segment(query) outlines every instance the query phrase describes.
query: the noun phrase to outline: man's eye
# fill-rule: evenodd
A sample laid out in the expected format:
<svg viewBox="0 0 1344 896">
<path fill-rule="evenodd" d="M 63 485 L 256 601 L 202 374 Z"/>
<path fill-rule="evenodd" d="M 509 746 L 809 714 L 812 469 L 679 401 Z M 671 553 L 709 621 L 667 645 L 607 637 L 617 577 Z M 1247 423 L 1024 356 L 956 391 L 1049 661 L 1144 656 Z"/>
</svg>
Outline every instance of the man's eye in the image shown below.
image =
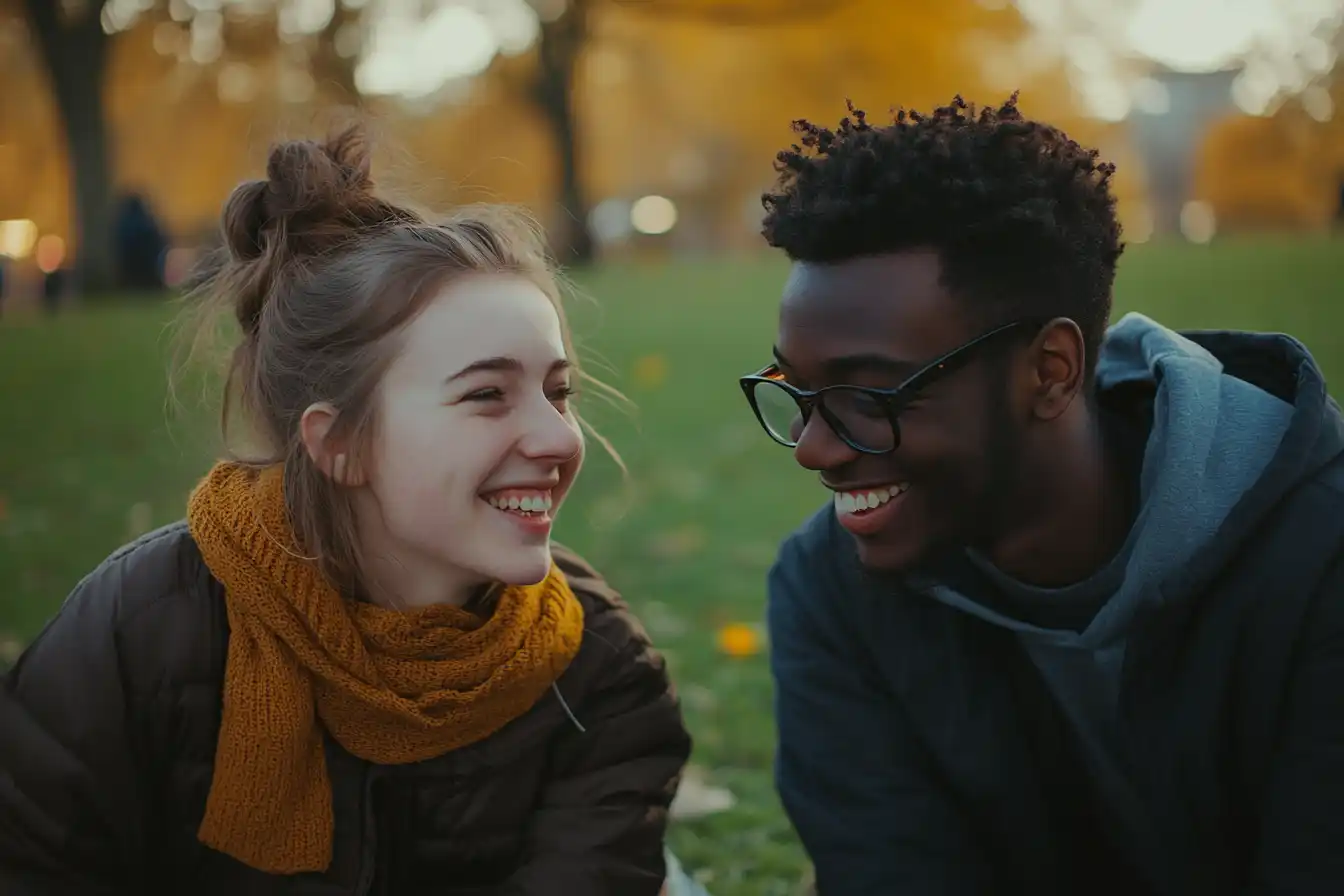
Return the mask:
<svg viewBox="0 0 1344 896">
<path fill-rule="evenodd" d="M 823 393 L 828 395 L 828 407 L 842 416 L 851 416 L 872 419 L 886 419 L 889 414 L 886 404 L 881 400 L 870 394 L 854 389 L 844 389 L 834 393 Z"/>
<path fill-rule="evenodd" d="M 874 419 L 882 419 L 888 417 L 888 411 L 886 405 L 872 396 L 865 395 L 855 403 L 856 409 L 865 416 Z"/>
</svg>

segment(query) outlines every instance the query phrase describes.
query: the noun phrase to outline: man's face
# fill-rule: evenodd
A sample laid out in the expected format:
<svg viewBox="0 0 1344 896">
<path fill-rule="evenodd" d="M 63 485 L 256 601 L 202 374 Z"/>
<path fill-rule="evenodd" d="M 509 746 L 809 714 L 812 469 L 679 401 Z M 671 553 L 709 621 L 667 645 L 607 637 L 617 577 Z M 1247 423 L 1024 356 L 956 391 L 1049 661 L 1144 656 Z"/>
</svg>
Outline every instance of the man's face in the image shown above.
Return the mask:
<svg viewBox="0 0 1344 896">
<path fill-rule="evenodd" d="M 1010 406 L 1009 346 L 985 342 L 967 364 L 932 383 L 899 412 L 899 447 L 887 454 L 865 454 L 842 440 L 819 413 L 813 413 L 796 437 L 795 458 L 802 467 L 818 471 L 823 484 L 834 492 L 837 520 L 855 536 L 861 561 L 872 569 L 905 570 L 946 549 L 987 541 L 1006 517 L 1023 447 L 1023 430 Z M 829 264 L 796 263 L 782 297 L 776 353 L 783 380 L 806 391 L 841 384 L 893 389 L 933 360 L 979 336 L 983 330 L 967 320 L 940 282 L 940 262 L 935 251 L 914 250 Z"/>
</svg>

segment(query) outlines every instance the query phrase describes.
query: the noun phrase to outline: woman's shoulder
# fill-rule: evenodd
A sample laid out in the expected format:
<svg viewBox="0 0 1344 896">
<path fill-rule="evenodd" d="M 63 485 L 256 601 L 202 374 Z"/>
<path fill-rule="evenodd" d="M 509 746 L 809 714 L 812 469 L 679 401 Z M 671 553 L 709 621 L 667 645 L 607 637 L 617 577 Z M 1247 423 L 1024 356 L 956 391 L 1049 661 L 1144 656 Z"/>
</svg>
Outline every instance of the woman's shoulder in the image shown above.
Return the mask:
<svg viewBox="0 0 1344 896">
<path fill-rule="evenodd" d="M 563 545 L 552 544 L 552 555 L 555 563 L 563 573 L 571 589 L 583 607 L 585 616 L 585 629 L 587 633 L 596 632 L 607 637 L 616 636 L 621 645 L 635 642 L 647 646 L 649 637 L 623 597 L 590 563 L 575 551 Z"/>
<path fill-rule="evenodd" d="M 557 696 L 574 727 L 561 723 L 562 736 L 551 745 L 553 766 L 571 775 L 606 768 L 604 788 L 622 795 L 612 805 L 624 802 L 631 793 L 672 793 L 672 782 L 689 754 L 691 743 L 664 660 L 624 600 L 589 563 L 567 548 L 554 548 L 553 556 L 585 610 L 584 634 L 579 653 L 557 684 Z"/>
<path fill-rule="evenodd" d="M 59 614 L 93 618 L 110 623 L 117 632 L 124 633 L 146 617 L 174 606 L 196 604 L 201 610 L 206 602 L 180 599 L 207 593 L 216 585 L 184 521 L 179 521 L 150 532 L 119 548 L 100 563 L 72 590 Z"/>
<path fill-rule="evenodd" d="M 638 681 L 641 687 L 657 692 L 669 687 L 663 658 L 652 644 L 646 630 L 620 593 L 589 563 L 573 550 L 557 544 L 552 547 L 553 557 L 584 609 L 584 636 L 580 651 L 565 677 L 570 687 L 579 684 L 584 692 L 600 691 Z"/>
<path fill-rule="evenodd" d="M 184 520 L 147 533 L 113 552 L 78 583 L 37 640 L 48 641 L 47 650 L 59 653 L 69 650 L 114 650 L 119 656 L 128 684 L 161 687 L 174 679 L 212 675 L 227 646 L 227 624 L 221 587 L 209 572 Z"/>
</svg>

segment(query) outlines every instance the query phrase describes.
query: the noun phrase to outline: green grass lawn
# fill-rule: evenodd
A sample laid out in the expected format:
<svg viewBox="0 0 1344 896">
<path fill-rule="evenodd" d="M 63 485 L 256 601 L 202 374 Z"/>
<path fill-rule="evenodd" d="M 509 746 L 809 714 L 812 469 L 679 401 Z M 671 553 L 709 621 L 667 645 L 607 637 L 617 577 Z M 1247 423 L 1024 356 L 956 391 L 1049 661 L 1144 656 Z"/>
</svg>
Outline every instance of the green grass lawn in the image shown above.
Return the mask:
<svg viewBox="0 0 1344 896">
<path fill-rule="evenodd" d="M 727 622 L 759 623 L 763 610 L 763 578 L 778 540 L 824 499 L 812 476 L 794 467 L 787 451 L 770 443 L 752 420 L 734 379 L 768 360 L 783 265 L 768 261 L 716 261 L 661 267 L 612 267 L 582 280 L 597 303 L 575 302 L 570 315 L 592 371 L 623 390 L 638 406 L 633 414 L 590 401 L 585 412 L 622 452 L 631 470 L 628 480 L 597 450 L 561 520 L 559 538 L 584 552 L 631 601 L 670 660 L 697 743 L 694 762 L 739 797 L 736 809 L 701 820 L 676 824 L 672 846 L 717 896 L 794 893 L 806 863 L 772 792 L 771 689 L 765 656 L 729 657 L 717 648 L 716 633 Z M 165 401 L 168 307 L 131 301 L 122 306 L 78 311 L 56 320 L 0 321 L 0 647 L 32 637 L 78 579 L 127 537 L 182 516 L 186 494 L 216 452 L 212 413 L 202 407 L 169 416 Z M 1224 326 L 1288 331 L 1306 341 L 1331 377 L 1344 376 L 1344 242 L 1256 240 L 1201 247 L 1149 245 L 1132 248 L 1122 263 L 1117 310 L 1140 310 L 1176 326 Z"/>
</svg>

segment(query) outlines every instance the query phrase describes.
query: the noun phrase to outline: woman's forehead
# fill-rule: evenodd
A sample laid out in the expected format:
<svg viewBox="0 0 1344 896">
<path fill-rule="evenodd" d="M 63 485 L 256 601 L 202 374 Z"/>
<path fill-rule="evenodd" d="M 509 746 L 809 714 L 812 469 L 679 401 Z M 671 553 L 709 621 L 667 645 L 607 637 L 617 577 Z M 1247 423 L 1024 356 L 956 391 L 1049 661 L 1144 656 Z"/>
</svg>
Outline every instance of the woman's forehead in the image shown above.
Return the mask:
<svg viewBox="0 0 1344 896">
<path fill-rule="evenodd" d="M 450 283 L 426 308 L 408 330 L 405 351 L 437 366 L 464 366 L 482 357 L 513 357 L 530 366 L 550 367 L 557 359 L 565 356 L 564 335 L 559 316 L 551 300 L 536 284 L 522 276 L 503 274 L 466 276 Z"/>
</svg>

